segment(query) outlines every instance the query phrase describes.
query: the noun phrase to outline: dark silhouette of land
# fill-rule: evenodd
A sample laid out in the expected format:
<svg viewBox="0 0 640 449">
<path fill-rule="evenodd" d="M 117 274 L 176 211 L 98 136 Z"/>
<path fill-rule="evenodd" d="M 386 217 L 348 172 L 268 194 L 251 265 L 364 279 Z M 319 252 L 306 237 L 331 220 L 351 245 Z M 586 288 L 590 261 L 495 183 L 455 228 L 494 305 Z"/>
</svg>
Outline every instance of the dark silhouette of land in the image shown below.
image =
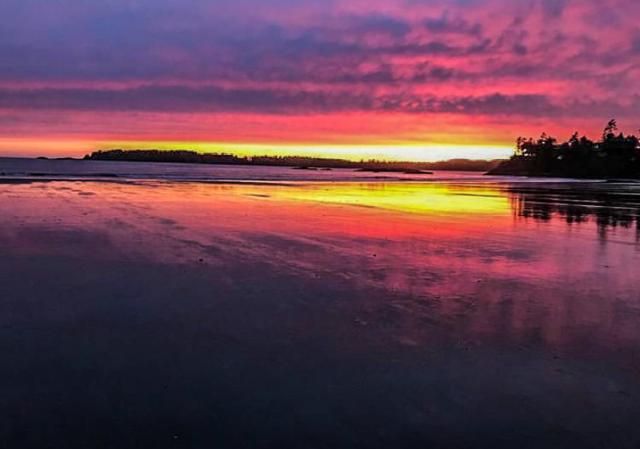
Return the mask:
<svg viewBox="0 0 640 449">
<path fill-rule="evenodd" d="M 574 133 L 568 141 L 560 143 L 554 138 L 545 133 L 538 139 L 518 137 L 514 156 L 487 173 L 493 175 L 542 176 L 603 179 L 620 178 L 640 178 L 640 139 L 634 135 L 625 135 L 618 132 L 616 120 L 611 120 L 604 129 L 601 139 L 595 142 L 584 136 L 580 137 L 578 133 Z"/>
<path fill-rule="evenodd" d="M 237 165 L 282 166 L 309 170 L 342 168 L 378 172 L 402 172 L 412 174 L 429 174 L 428 170 L 485 171 L 495 167 L 502 161 L 499 160 L 482 160 L 454 159 L 445 161 L 431 162 L 393 161 L 369 160 L 351 161 L 342 159 L 296 156 L 238 156 L 230 154 L 212 153 L 200 153 L 189 150 L 163 150 L 151 149 L 129 150 L 116 149 L 110 150 L 96 151 L 84 157 L 85 160 L 148 162 L 214 164 Z"/>
</svg>

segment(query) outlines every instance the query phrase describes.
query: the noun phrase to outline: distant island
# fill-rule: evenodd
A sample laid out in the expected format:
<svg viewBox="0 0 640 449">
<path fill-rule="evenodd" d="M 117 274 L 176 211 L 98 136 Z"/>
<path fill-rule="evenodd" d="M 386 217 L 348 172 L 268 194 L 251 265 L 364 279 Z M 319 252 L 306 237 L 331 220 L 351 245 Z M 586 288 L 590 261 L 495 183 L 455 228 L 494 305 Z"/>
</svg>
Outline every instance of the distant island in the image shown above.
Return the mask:
<svg viewBox="0 0 640 449">
<path fill-rule="evenodd" d="M 400 172 L 410 174 L 430 174 L 429 170 L 476 171 L 485 172 L 498 166 L 502 160 L 485 160 L 453 159 L 445 161 L 429 162 L 395 161 L 367 160 L 353 161 L 341 159 L 297 156 L 238 156 L 230 154 L 212 153 L 200 153 L 189 150 L 170 150 L 142 149 L 130 150 L 115 149 L 97 151 L 85 156 L 84 160 L 108 161 L 183 163 L 273 166 L 281 166 L 307 170 L 348 169 L 356 169 L 361 171 L 382 172 Z"/>
<path fill-rule="evenodd" d="M 486 174 L 494 175 L 565 177 L 595 179 L 610 179 L 617 178 L 640 179 L 640 139 L 634 135 L 625 135 L 618 132 L 617 122 L 614 118 L 605 127 L 601 139 L 595 142 L 575 132 L 568 141 L 560 143 L 554 138 L 545 133 L 538 139 L 519 137 L 517 141 L 515 153 L 509 160 L 503 162 Z"/>
</svg>

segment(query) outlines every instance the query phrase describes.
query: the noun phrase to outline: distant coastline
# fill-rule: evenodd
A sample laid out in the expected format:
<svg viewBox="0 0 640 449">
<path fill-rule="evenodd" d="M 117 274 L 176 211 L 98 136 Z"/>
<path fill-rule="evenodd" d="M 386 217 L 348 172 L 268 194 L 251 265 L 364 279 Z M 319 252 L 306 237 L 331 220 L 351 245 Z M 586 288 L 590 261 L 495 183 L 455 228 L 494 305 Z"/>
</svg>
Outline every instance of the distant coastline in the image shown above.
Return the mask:
<svg viewBox="0 0 640 449">
<path fill-rule="evenodd" d="M 259 156 L 247 157 L 217 153 L 200 153 L 189 150 L 129 150 L 116 149 L 96 151 L 85 156 L 83 160 L 104 161 L 180 163 L 213 164 L 257 166 L 281 166 L 307 170 L 330 169 L 355 169 L 360 171 L 383 172 L 400 172 L 410 174 L 431 174 L 430 170 L 461 171 L 472 171 L 485 172 L 498 166 L 503 160 L 483 160 L 455 159 L 433 162 L 391 161 L 369 160 L 353 161 L 341 159 L 297 156 Z"/>
<path fill-rule="evenodd" d="M 640 139 L 634 135 L 625 135 L 618 132 L 616 120 L 611 120 L 604 129 L 601 140 L 593 141 L 575 132 L 568 141 L 560 143 L 554 138 L 544 133 L 537 139 L 518 137 L 515 152 L 510 159 L 489 170 L 488 175 L 528 176 L 543 177 L 561 177 L 591 179 L 640 179 Z"/>
</svg>

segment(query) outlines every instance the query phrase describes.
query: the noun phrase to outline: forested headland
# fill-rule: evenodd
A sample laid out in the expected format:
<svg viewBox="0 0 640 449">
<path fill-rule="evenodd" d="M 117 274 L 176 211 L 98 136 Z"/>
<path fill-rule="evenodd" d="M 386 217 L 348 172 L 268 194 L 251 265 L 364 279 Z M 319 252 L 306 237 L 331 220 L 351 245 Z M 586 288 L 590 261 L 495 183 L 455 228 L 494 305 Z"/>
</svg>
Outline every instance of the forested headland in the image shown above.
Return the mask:
<svg viewBox="0 0 640 449">
<path fill-rule="evenodd" d="M 116 149 L 96 151 L 84 157 L 85 160 L 145 162 L 186 163 L 271 166 L 280 166 L 304 169 L 338 169 L 342 168 L 384 172 L 389 171 L 418 172 L 430 170 L 486 171 L 497 166 L 502 161 L 498 160 L 485 160 L 453 159 L 445 161 L 427 162 L 368 160 L 353 161 L 343 159 L 297 156 L 239 156 L 231 154 L 215 153 L 200 153 L 190 150 L 163 150 L 151 149 L 129 150 Z"/>
<path fill-rule="evenodd" d="M 515 154 L 508 160 L 488 172 L 490 175 L 541 176 L 602 179 L 621 178 L 640 179 L 640 139 L 634 135 L 625 135 L 619 131 L 616 120 L 609 120 L 599 140 L 594 141 L 585 136 L 581 136 L 576 132 L 566 142 L 559 142 L 555 138 L 544 133 L 537 139 L 519 137 L 517 140 Z"/>
</svg>

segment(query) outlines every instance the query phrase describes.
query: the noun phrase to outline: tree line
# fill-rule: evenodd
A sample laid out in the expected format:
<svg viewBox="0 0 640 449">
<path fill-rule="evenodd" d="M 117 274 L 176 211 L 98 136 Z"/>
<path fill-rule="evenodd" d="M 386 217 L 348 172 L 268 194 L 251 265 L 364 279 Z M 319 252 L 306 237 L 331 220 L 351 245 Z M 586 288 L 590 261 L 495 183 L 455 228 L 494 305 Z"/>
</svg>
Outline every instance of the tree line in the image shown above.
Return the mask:
<svg viewBox="0 0 640 449">
<path fill-rule="evenodd" d="M 616 120 L 612 119 L 608 122 L 599 140 L 594 141 L 585 136 L 581 136 L 576 132 L 566 142 L 559 142 L 556 138 L 544 133 L 537 139 L 518 137 L 515 152 L 512 158 L 490 171 L 490 174 L 503 175 L 550 176 L 585 178 L 640 178 L 640 139 L 634 135 L 625 135 L 619 131 Z"/>
<path fill-rule="evenodd" d="M 241 165 L 276 166 L 291 167 L 305 169 L 322 169 L 341 168 L 380 171 L 403 171 L 412 172 L 426 170 L 486 171 L 498 165 L 500 161 L 453 159 L 446 161 L 431 162 L 389 161 L 371 159 L 367 160 L 354 161 L 342 159 L 299 156 L 240 156 L 223 153 L 200 153 L 190 150 L 172 150 L 142 149 L 132 150 L 114 149 L 96 151 L 84 156 L 85 160 L 147 162 Z"/>
</svg>

